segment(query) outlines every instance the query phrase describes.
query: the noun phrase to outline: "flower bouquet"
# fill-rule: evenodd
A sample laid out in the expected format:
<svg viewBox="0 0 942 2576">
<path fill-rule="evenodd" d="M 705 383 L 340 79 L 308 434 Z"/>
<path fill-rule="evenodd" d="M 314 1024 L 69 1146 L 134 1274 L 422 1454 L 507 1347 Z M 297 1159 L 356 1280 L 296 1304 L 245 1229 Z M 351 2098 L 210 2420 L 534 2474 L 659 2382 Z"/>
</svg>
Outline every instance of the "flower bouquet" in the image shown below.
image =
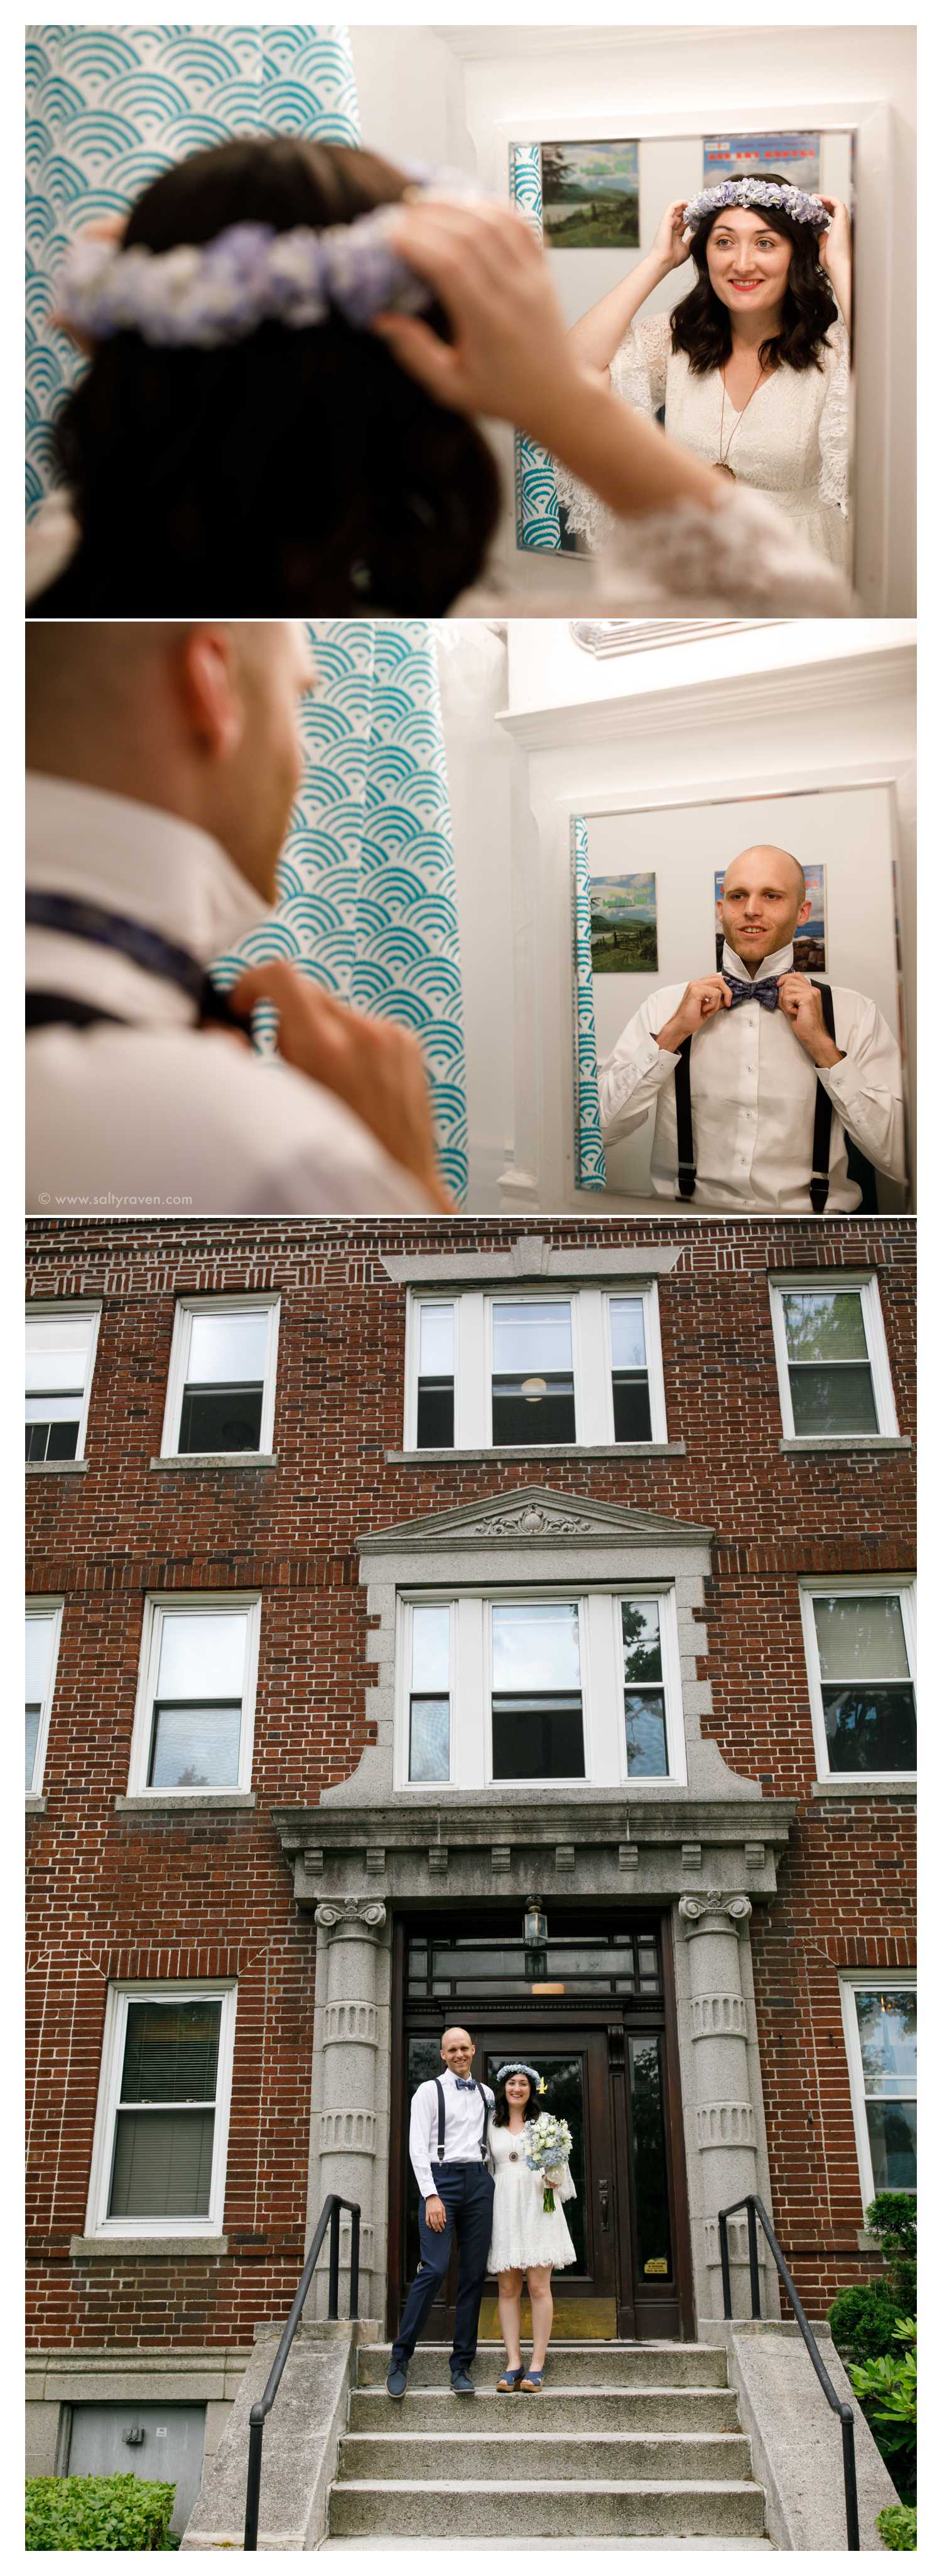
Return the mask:
<svg viewBox="0 0 942 2576">
<path fill-rule="evenodd" d="M 526 2123 L 525 2163 L 529 2170 L 544 2177 L 543 2209 L 546 2214 L 553 2214 L 555 2207 L 553 2182 L 559 2183 L 562 2177 L 559 2169 L 567 2162 L 572 2149 L 571 2131 L 565 2120 L 547 2113 L 541 2113 L 536 2120 Z"/>
</svg>

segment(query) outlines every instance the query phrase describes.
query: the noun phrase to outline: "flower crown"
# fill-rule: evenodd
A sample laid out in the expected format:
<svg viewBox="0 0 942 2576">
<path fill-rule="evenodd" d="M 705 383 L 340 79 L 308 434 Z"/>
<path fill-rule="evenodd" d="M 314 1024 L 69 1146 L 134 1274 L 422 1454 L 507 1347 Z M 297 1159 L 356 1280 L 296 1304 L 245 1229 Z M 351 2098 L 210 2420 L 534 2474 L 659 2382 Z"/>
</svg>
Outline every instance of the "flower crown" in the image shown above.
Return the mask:
<svg viewBox="0 0 942 2576">
<path fill-rule="evenodd" d="M 499 2068 L 495 2079 L 498 2083 L 514 2073 L 524 2073 L 531 2079 L 539 2095 L 543 2095 L 547 2089 L 546 2082 L 535 2068 L 523 2062 L 513 2061 Z"/>
<path fill-rule="evenodd" d="M 345 224 L 318 231 L 304 225 L 278 234 L 266 223 L 246 222 L 230 225 L 203 246 L 179 245 L 165 252 L 78 237 L 68 251 L 55 287 L 59 317 L 94 343 L 131 330 L 150 345 L 211 348 L 241 340 L 270 320 L 296 331 L 318 325 L 336 312 L 354 329 L 366 329 L 381 311 L 418 312 L 434 301 L 432 291 L 403 260 L 387 238 L 399 206 L 390 203 Z M 409 202 L 476 197 L 479 192 L 451 173 L 429 184 L 409 187 Z"/>
<path fill-rule="evenodd" d="M 798 222 L 813 223 L 818 234 L 830 228 L 831 219 L 821 198 L 784 184 L 746 176 L 736 180 L 728 179 L 706 188 L 684 207 L 684 225 L 688 229 L 725 206 L 751 206 L 780 208 Z"/>
</svg>

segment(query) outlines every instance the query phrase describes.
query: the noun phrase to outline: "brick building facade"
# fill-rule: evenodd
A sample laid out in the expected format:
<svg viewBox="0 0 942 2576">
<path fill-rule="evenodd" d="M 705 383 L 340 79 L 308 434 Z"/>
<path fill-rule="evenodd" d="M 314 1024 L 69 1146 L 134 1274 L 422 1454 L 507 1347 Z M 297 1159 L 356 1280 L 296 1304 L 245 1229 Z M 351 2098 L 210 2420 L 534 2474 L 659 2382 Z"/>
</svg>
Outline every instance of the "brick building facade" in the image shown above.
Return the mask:
<svg viewBox="0 0 942 2576">
<path fill-rule="evenodd" d="M 29 1312 L 56 1342 L 68 1306 L 88 1396 L 38 1397 L 29 1484 L 29 1595 L 49 1654 L 29 1812 L 30 2320 L 36 2463 L 51 2467 L 69 2399 L 153 2388 L 156 2363 L 205 2404 L 211 2442 L 258 2322 L 285 2316 L 325 2190 L 362 2200 L 368 2312 L 387 2323 L 410 2252 L 402 2113 L 449 1994 L 498 2035 L 520 2025 L 567 2077 L 579 2058 L 598 2128 L 578 2295 L 582 2331 L 691 2334 L 720 2309 L 715 2210 L 747 2188 L 761 2191 L 811 2315 L 874 2265 L 862 2218 L 874 2181 L 905 2176 L 906 2147 L 854 2036 L 914 1987 L 914 1782 L 905 1745 L 913 1548 L 914 1229 L 906 1221 L 633 1221 L 36 1223 L 29 1238 Z M 126 2100 L 115 2014 L 181 1987 L 235 2028 L 217 2055 L 213 2112 L 157 2114 L 217 2162 L 186 2218 L 149 2227 L 129 2182 L 117 2217 L 114 2175 L 147 2126 Z M 154 1785 L 155 1747 L 188 1723 L 178 1695 L 161 1698 L 155 1626 L 190 1594 L 209 1612 L 229 1594 L 250 1635 L 239 1778 L 214 1787 Z M 184 1320 L 215 1302 L 268 1316 L 267 1423 L 227 1457 L 180 1439 L 188 1389 Z M 563 1604 L 582 1662 L 563 1688 L 479 1689 L 479 1641 L 502 1611 Z M 452 1624 L 449 1670 L 401 1669 L 418 1608 L 438 1607 Z M 539 1722 L 550 1756 L 515 1781 L 510 1747 Z M 536 1960 L 518 1948 L 523 1905 L 535 1898 L 546 1921 Z M 83 1410 L 76 1435 L 43 1429 L 42 1404 Z M 662 1661 L 624 1642 L 654 1617 Z M 513 1309 L 514 1367 L 498 1342 L 497 1308 Z M 637 1937 L 630 1971 L 600 1948 Z M 552 1440 L 526 1426 L 552 1402 Z M 860 1661 L 841 1671 L 850 1619 Z"/>
</svg>

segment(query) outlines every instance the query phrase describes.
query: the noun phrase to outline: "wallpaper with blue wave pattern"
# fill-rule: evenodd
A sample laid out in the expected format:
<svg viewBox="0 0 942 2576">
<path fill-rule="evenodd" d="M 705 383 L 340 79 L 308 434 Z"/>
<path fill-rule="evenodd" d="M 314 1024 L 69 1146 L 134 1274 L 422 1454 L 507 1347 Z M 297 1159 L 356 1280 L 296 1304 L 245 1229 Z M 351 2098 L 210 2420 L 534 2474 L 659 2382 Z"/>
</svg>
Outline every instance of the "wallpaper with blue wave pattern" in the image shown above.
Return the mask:
<svg viewBox="0 0 942 2576">
<path fill-rule="evenodd" d="M 558 497 L 552 460 L 546 451 L 521 432 L 515 432 L 517 543 L 524 548 L 544 551 L 561 550 Z M 510 155 L 510 181 L 512 198 L 527 218 L 541 245 L 543 238 L 541 143 L 513 144 Z"/>
</svg>

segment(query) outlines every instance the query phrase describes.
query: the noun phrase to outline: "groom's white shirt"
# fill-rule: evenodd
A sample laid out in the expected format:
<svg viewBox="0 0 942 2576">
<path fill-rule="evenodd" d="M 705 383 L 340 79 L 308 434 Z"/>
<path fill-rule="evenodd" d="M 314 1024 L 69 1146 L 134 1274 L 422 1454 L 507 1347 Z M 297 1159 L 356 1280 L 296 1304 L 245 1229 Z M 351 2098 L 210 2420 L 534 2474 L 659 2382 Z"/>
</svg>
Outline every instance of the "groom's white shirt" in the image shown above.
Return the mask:
<svg viewBox="0 0 942 2576">
<path fill-rule="evenodd" d="M 76 997 L 135 1025 L 51 1026 L 30 1035 L 27 1051 L 27 1205 L 30 1212 L 77 1214 L 175 1209 L 190 1213 L 425 1213 L 429 1204 L 418 1183 L 384 1151 L 365 1125 L 329 1091 L 279 1060 L 266 1061 L 222 1032 L 199 1028 L 197 1006 L 177 985 L 109 949 L 43 929 L 29 928 L 26 944 L 26 987 Z M 269 909 L 210 835 L 154 806 L 36 773 L 27 780 L 27 887 L 83 899 L 141 922 L 207 964 L 265 919 Z"/>
<path fill-rule="evenodd" d="M 441 2077 L 445 2101 L 444 2162 L 481 2163 L 481 2143 L 484 2120 L 482 2093 L 490 2110 L 495 2099 L 490 2088 L 477 2083 L 475 2092 L 460 2088 L 452 2070 L 443 2066 Z M 420 2083 L 412 2100 L 410 2120 L 410 2158 L 423 2201 L 435 2192 L 431 2163 L 438 2160 L 439 2103 L 435 2078 Z"/>
</svg>

